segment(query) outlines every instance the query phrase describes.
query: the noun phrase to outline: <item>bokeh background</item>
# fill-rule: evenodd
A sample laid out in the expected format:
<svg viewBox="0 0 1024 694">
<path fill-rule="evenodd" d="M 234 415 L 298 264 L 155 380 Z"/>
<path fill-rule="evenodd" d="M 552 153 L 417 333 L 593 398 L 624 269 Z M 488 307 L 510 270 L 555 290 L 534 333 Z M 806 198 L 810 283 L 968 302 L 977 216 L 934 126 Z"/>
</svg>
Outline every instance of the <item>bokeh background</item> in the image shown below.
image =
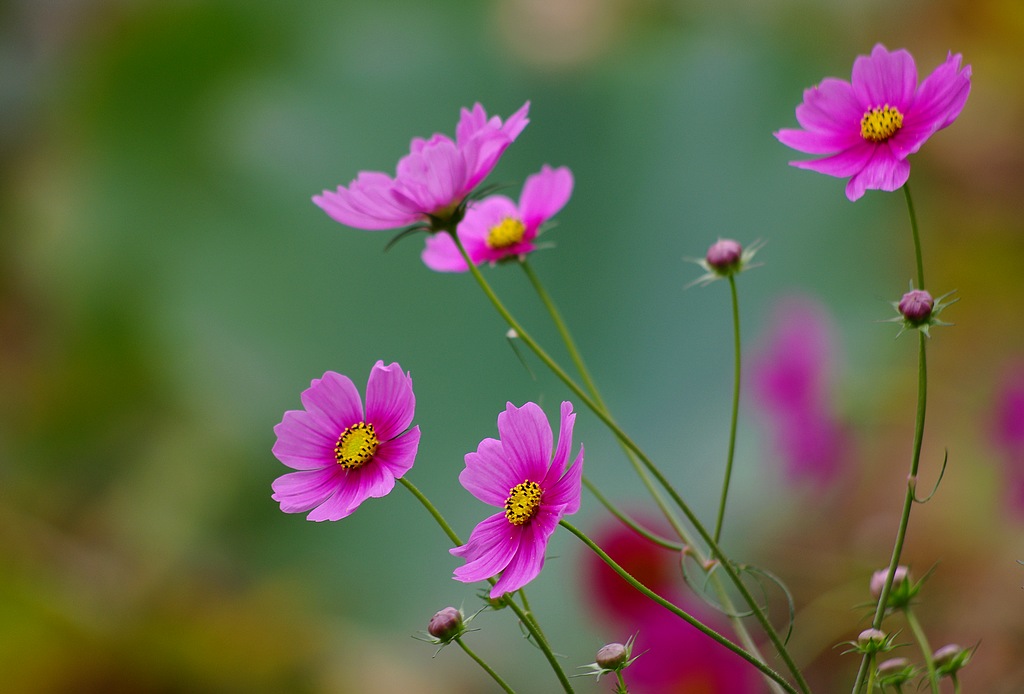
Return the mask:
<svg viewBox="0 0 1024 694">
<path fill-rule="evenodd" d="M 1006 495 L 1016 461 L 993 434 L 1001 389 L 1024 351 L 1019 313 L 1024 255 L 1024 9 L 1016 0 L 870 1 L 535 0 L 252 3 L 235 0 L 9 0 L 0 10 L 0 667 L 11 692 L 486 692 L 495 688 L 465 657 L 412 639 L 448 603 L 477 610 L 476 588 L 453 582 L 445 538 L 405 489 L 368 503 L 342 523 L 313 524 L 278 511 L 269 483 L 287 470 L 270 454 L 274 426 L 312 379 L 336 369 L 362 385 L 375 360 L 398 361 L 413 374 L 423 440 L 411 477 L 464 536 L 489 511 L 456 483 L 464 455 L 489 435 L 505 402 L 539 401 L 552 415 L 568 393 L 527 355 L 525 368 L 471 277 L 433 274 L 420 263 L 418 237 L 384 251 L 390 233 L 354 231 L 332 222 L 309 199 L 368 170 L 391 171 L 413 136 L 453 132 L 460 108 L 478 102 L 503 117 L 530 99 L 530 124 L 490 177 L 516 195 L 522 179 L 546 163 L 573 169 L 577 190 L 532 263 L 558 302 L 617 418 L 710 519 L 725 455 L 731 375 L 729 298 L 725 284 L 683 290 L 701 271 L 687 262 L 720 236 L 766 241 L 759 268 L 739 278 L 747 352 L 766 343 L 780 300 L 810 296 L 834 321 L 829 402 L 846 433 L 834 445 L 843 473 L 824 486 L 790 479 L 768 415 L 747 394 L 725 544 L 735 556 L 773 570 L 792 587 L 798 609 L 793 651 L 819 691 L 846 691 L 857 661 L 832 646 L 865 628 L 866 577 L 888 559 L 909 458 L 916 382 L 915 342 L 884 322 L 914 271 L 903 195 L 872 192 L 852 205 L 840 181 L 786 166 L 795 157 L 770 134 L 791 126 L 803 89 L 830 75 L 848 78 L 853 59 L 879 41 L 914 52 L 922 78 L 952 50 L 974 66 L 973 91 L 961 118 L 912 159 L 930 289 L 962 295 L 931 340 L 931 388 L 922 477 L 930 487 L 948 447 L 950 465 L 935 500 L 915 509 L 906 558 L 919 576 L 935 565 L 918 612 L 934 643 L 982 644 L 962 678 L 966 692 L 1024 692 L 1024 524 Z M 598 646 L 631 633 L 597 616 L 581 545 L 560 532 L 530 597 L 569 670 L 591 661 Z M 484 613 L 471 642 L 520 692 L 556 691 L 556 683 L 508 614 Z M 591 479 L 641 515 L 650 506 L 613 441 L 592 416 L 581 412 L 577 426 Z M 517 315 L 563 359 L 541 307 L 516 267 L 486 272 Z M 597 532 L 607 517 L 589 497 L 575 524 Z M 579 679 L 579 691 L 608 691 L 611 683 Z"/>
</svg>

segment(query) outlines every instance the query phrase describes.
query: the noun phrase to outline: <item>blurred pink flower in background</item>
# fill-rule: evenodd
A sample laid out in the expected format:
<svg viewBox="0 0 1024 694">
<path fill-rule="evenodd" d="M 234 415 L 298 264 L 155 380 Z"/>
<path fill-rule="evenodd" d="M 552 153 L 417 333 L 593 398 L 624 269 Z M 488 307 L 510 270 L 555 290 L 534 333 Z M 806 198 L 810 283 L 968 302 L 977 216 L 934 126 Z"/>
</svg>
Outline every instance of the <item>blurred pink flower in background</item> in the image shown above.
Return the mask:
<svg viewBox="0 0 1024 694">
<path fill-rule="evenodd" d="M 748 694 L 759 691 L 759 676 L 744 660 L 716 643 L 693 627 L 636 591 L 595 555 L 588 554 L 584 563 L 583 583 L 588 601 L 605 620 L 611 622 L 615 639 L 636 633 L 633 655 L 639 657 L 623 672 L 631 694 Z M 727 619 L 702 602 L 683 581 L 679 553 L 652 543 L 615 519 L 611 519 L 593 534 L 593 538 L 613 559 L 644 584 L 722 633 L 731 633 Z M 655 529 L 659 525 L 644 524 Z"/>
<path fill-rule="evenodd" d="M 784 458 L 787 477 L 793 482 L 809 482 L 821 487 L 829 485 L 839 477 L 848 447 L 847 435 L 835 412 L 832 390 L 836 366 L 837 342 L 834 325 L 824 306 L 809 297 L 793 296 L 782 300 L 773 311 L 768 333 L 754 349 L 750 359 L 750 379 L 754 403 L 774 438 L 776 447 Z"/>
<path fill-rule="evenodd" d="M 790 162 L 794 166 L 842 178 L 850 177 L 845 193 L 852 202 L 859 199 L 867 189 L 895 191 L 907 181 L 910 171 L 908 156 L 918 151 L 931 135 L 953 123 L 965 105 L 970 90 L 971 66 L 960 67 L 962 55 L 950 55 L 918 86 L 918 74 L 913 57 L 905 50 L 888 51 L 882 44 L 876 44 L 869 56 L 858 56 L 854 63 L 851 82 L 827 77 L 818 85 L 805 90 L 803 103 L 796 108 L 796 119 L 804 129 L 783 129 L 774 134 L 784 144 L 804 153 L 829 155 L 815 160 Z"/>
<path fill-rule="evenodd" d="M 1007 506 L 1017 516 L 1024 519 L 1024 364 L 1018 363 L 1006 368 L 995 398 L 995 408 L 992 419 L 992 441 L 1003 457 L 1002 474 Z"/>
<path fill-rule="evenodd" d="M 475 265 L 485 262 L 495 263 L 502 260 L 527 255 L 536 249 L 535 241 L 541 226 L 564 207 L 572 193 L 574 181 L 570 170 L 566 166 L 554 169 L 544 164 L 541 171 L 528 177 L 525 181 L 518 205 L 506 196 L 493 195 L 469 206 L 457 232 L 468 254 Z M 445 272 L 464 272 L 469 268 L 449 234 L 435 234 L 428 237 L 422 256 L 424 263 L 433 270 Z"/>
</svg>

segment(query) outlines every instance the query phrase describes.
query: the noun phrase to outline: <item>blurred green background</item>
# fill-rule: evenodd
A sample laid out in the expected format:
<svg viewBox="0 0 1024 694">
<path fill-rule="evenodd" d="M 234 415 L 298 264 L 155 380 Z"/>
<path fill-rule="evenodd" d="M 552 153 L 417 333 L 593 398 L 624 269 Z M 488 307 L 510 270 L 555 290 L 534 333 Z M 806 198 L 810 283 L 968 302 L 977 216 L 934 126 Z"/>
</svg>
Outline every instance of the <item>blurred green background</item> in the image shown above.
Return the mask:
<svg viewBox="0 0 1024 694">
<path fill-rule="evenodd" d="M 856 663 L 831 647 L 861 630 L 866 576 L 888 559 L 909 453 L 916 379 L 914 342 L 883 323 L 913 272 L 903 195 L 873 192 L 851 205 L 840 181 L 786 166 L 795 157 L 770 134 L 794 123 L 803 89 L 830 75 L 848 79 L 853 59 L 879 42 L 912 50 L 923 78 L 952 49 L 974 67 L 973 91 L 961 118 L 911 160 L 929 280 L 937 294 L 956 288 L 964 299 L 943 316 L 958 326 L 935 331 L 924 471 L 930 484 L 947 446 L 951 465 L 935 501 L 914 511 L 908 559 L 920 574 L 938 561 L 919 612 L 935 642 L 983 643 L 963 678 L 966 691 L 1024 692 L 1023 526 L 1000 508 L 1000 462 L 986 428 L 1004 364 L 1024 356 L 1019 312 L 1024 254 L 1024 6 L 1015 0 L 911 2 L 536 0 L 251 3 L 232 0 L 9 0 L 0 11 L 0 661 L 6 691 L 484 692 L 493 687 L 465 658 L 412 640 L 435 611 L 451 603 L 476 610 L 475 588 L 454 582 L 445 538 L 405 489 L 366 504 L 343 523 L 314 524 L 278 511 L 269 483 L 287 470 L 270 455 L 274 426 L 312 379 L 331 369 L 350 375 L 361 389 L 374 360 L 398 361 L 413 374 L 423 438 L 411 479 L 438 504 L 463 537 L 488 511 L 456 483 L 464 454 L 491 435 L 504 402 L 538 401 L 552 416 L 568 393 L 529 357 L 527 371 L 505 341 L 505 329 L 469 276 L 435 275 L 421 264 L 418 237 L 382 252 L 391 233 L 353 231 L 330 220 L 309 199 L 368 170 L 391 171 L 413 136 L 453 132 L 460 108 L 478 102 L 503 117 L 531 99 L 530 124 L 490 177 L 517 195 L 521 180 L 545 163 L 572 168 L 577 190 L 532 263 L 561 307 L 615 415 L 705 515 L 711 515 L 725 451 L 731 363 L 727 288 L 683 289 L 701 270 L 687 262 L 720 236 L 767 241 L 760 268 L 740 278 L 745 344 L 755 345 L 775 302 L 794 291 L 819 297 L 838 319 L 842 340 L 839 406 L 859 436 L 857 462 L 840 487 L 821 494 L 785 485 L 757 419 L 746 409 L 726 546 L 790 581 L 800 609 L 793 649 L 821 692 L 844 690 Z M 580 588 L 580 546 L 559 533 L 531 596 L 569 670 L 590 661 L 602 642 L 627 638 L 596 626 Z M 520 691 L 554 691 L 554 680 L 506 614 L 481 616 L 473 641 Z M 576 439 L 586 444 L 588 476 L 633 509 L 646 503 L 613 441 L 591 415 L 580 413 Z M 520 272 L 502 266 L 486 272 L 514 311 L 562 359 L 556 336 Z M 576 524 L 587 529 L 604 516 L 587 497 Z M 579 679 L 579 691 L 606 691 L 610 685 Z"/>
</svg>

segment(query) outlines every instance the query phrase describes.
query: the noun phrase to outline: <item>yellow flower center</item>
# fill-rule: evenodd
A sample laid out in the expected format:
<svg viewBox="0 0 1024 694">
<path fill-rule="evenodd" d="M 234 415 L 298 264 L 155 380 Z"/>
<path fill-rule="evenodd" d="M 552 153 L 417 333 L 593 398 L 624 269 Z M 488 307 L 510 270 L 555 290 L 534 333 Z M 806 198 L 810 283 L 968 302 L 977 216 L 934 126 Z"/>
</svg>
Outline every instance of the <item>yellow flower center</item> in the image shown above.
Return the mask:
<svg viewBox="0 0 1024 694">
<path fill-rule="evenodd" d="M 526 481 L 513 487 L 510 491 L 504 507 L 507 520 L 514 525 L 523 525 L 533 517 L 540 504 L 542 493 L 540 486 L 536 482 Z"/>
<path fill-rule="evenodd" d="M 498 224 L 492 227 L 489 232 L 485 243 L 492 249 L 500 249 L 509 247 L 521 242 L 525 232 L 525 226 L 520 220 L 508 217 L 506 217 Z"/>
<path fill-rule="evenodd" d="M 364 465 L 372 459 L 377 450 L 380 443 L 372 424 L 360 422 L 347 428 L 340 436 L 334 449 L 336 461 L 345 469 L 356 469 Z"/>
<path fill-rule="evenodd" d="M 887 104 L 882 107 L 877 107 L 866 112 L 861 121 L 861 133 L 863 138 L 871 142 L 882 142 L 893 136 L 903 126 L 903 114 L 896 108 Z"/>
</svg>

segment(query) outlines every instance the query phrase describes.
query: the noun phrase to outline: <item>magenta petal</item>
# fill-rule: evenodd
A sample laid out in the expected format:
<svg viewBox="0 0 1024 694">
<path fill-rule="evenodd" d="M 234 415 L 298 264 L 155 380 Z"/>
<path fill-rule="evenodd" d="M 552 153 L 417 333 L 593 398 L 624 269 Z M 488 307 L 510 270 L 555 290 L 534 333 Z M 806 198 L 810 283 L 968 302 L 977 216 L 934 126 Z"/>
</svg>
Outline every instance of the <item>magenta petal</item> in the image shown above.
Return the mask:
<svg viewBox="0 0 1024 694">
<path fill-rule="evenodd" d="M 499 414 L 497 424 L 505 455 L 512 472 L 512 476 L 520 481 L 530 480 L 539 482 L 545 478 L 551 459 L 552 433 L 548 421 L 540 407 L 532 402 L 527 402 L 520 409 L 507 402 L 506 411 Z"/>
<path fill-rule="evenodd" d="M 562 401 L 560 411 L 560 429 L 557 447 L 548 472 L 545 478 L 545 489 L 561 476 L 565 469 L 572 447 L 573 429 L 576 418 L 571 401 Z"/>
<path fill-rule="evenodd" d="M 939 130 L 949 126 L 959 115 L 966 103 L 970 90 L 971 67 L 967 66 L 961 71 L 959 67 L 961 59 L 960 54 L 950 57 L 922 82 L 913 105 L 905 116 L 904 126 L 890 142 L 900 156 L 904 157 L 917 151 L 930 136 Z"/>
<path fill-rule="evenodd" d="M 467 170 L 462 154 L 450 140 L 445 138 L 427 144 L 418 152 L 413 152 L 401 159 L 398 166 L 395 188 L 399 200 L 407 199 L 425 214 L 435 212 L 454 203 L 460 202 L 471 186 L 467 184 Z"/>
<path fill-rule="evenodd" d="M 910 164 L 905 160 L 898 159 L 887 145 L 883 144 L 875 149 L 875 153 L 862 171 L 854 175 L 848 183 L 846 189 L 847 198 L 853 201 L 859 199 L 866 189 L 889 191 L 894 191 L 900 188 L 909 178 Z"/>
<path fill-rule="evenodd" d="M 581 482 L 584 453 L 582 444 L 580 450 L 572 466 L 551 487 L 545 487 L 544 504 L 562 507 L 564 514 L 569 515 L 576 513 L 579 509 L 581 501 Z"/>
<path fill-rule="evenodd" d="M 818 85 L 805 90 L 803 103 L 796 107 L 796 117 L 799 124 L 807 130 L 832 134 L 848 146 L 850 137 L 859 137 L 859 122 L 866 109 L 864 104 L 857 99 L 850 83 L 834 78 L 826 78 Z"/>
<path fill-rule="evenodd" d="M 539 513 L 529 524 L 523 527 L 522 537 L 518 549 L 502 572 L 501 576 L 490 592 L 490 598 L 498 598 L 506 593 L 518 590 L 534 579 L 542 569 L 548 540 L 557 523 L 557 518 L 553 518 L 555 514 L 547 514 L 544 520 Z"/>
<path fill-rule="evenodd" d="M 468 266 L 449 233 L 436 233 L 427 237 L 424 249 L 421 254 L 421 258 L 427 267 L 438 272 L 464 272 L 468 270 Z"/>
<path fill-rule="evenodd" d="M 863 141 L 858 146 L 841 152 L 829 157 L 815 160 L 790 162 L 792 166 L 815 171 L 825 174 L 843 178 L 854 175 L 863 169 L 871 159 L 878 146 Z"/>
<path fill-rule="evenodd" d="M 385 467 L 394 478 L 401 478 L 413 466 L 418 450 L 420 439 L 420 430 L 417 425 L 401 436 L 381 442 L 373 458 L 373 464 Z"/>
<path fill-rule="evenodd" d="M 489 517 L 477 525 L 472 532 L 468 541 L 465 545 L 448 550 L 452 555 L 466 559 L 466 564 L 454 569 L 454 579 L 468 583 L 491 578 L 507 566 L 513 556 L 519 548 L 522 528 L 509 523 L 502 512 Z"/>
<path fill-rule="evenodd" d="M 513 476 L 505 457 L 504 450 L 501 442 L 490 437 L 481 441 L 476 452 L 465 455 L 466 466 L 459 476 L 459 481 L 465 489 L 482 501 L 493 506 L 503 507 L 513 487 L 524 480 Z"/>
<path fill-rule="evenodd" d="M 338 187 L 336 191 L 325 191 L 319 196 L 314 196 L 312 200 L 336 221 L 359 229 L 376 230 L 394 228 L 412 223 L 418 219 L 417 211 L 403 204 L 393 194 L 394 181 L 385 174 L 377 172 L 360 172 L 357 178 L 351 182 L 348 188 Z"/>
<path fill-rule="evenodd" d="M 273 429 L 277 439 L 272 450 L 274 456 L 287 466 L 299 470 L 310 470 L 323 468 L 335 463 L 333 448 L 337 439 L 336 435 L 324 431 L 322 425 L 304 411 L 293 410 L 285 412 L 282 421 Z"/>
<path fill-rule="evenodd" d="M 526 180 L 520 197 L 519 210 L 523 224 L 529 229 L 535 229 L 559 212 L 568 201 L 572 194 L 574 182 L 571 171 L 566 167 L 552 168 L 545 164 L 539 173 L 529 176 Z"/>
<path fill-rule="evenodd" d="M 399 364 L 393 363 L 385 367 L 382 361 L 378 361 L 371 370 L 368 381 L 366 395 L 366 420 L 374 425 L 378 437 L 382 442 L 395 437 L 407 429 L 413 420 L 415 409 L 415 397 L 413 391 L 411 376 L 403 372 Z"/>
<path fill-rule="evenodd" d="M 895 107 L 904 113 L 912 102 L 917 83 L 917 72 L 913 57 L 906 50 L 888 51 L 882 44 L 877 44 L 873 49 L 870 57 L 860 56 L 855 60 L 852 75 L 852 86 L 857 97 L 863 104 L 866 110 L 887 105 Z"/>
<path fill-rule="evenodd" d="M 310 387 L 300 395 L 304 407 L 311 417 L 322 423 L 324 431 L 336 437 L 348 427 L 363 420 L 363 406 L 358 391 L 349 377 L 328 370 L 321 379 L 314 379 Z"/>
<path fill-rule="evenodd" d="M 336 521 L 348 516 L 356 509 L 361 501 L 365 500 L 365 496 L 357 501 L 356 496 L 359 490 L 357 486 L 351 483 L 349 472 L 343 472 L 335 492 L 307 515 L 307 520 L 316 522 L 329 521 Z"/>
<path fill-rule="evenodd" d="M 281 510 L 286 513 L 303 513 L 319 505 L 333 493 L 338 487 L 338 467 L 289 473 L 277 478 L 272 484 L 274 492 L 272 498 L 280 503 Z"/>
<path fill-rule="evenodd" d="M 812 131 L 793 129 L 781 129 L 774 134 L 778 140 L 787 146 L 804 153 L 811 154 L 829 154 L 841 151 L 857 143 L 851 137 L 842 137 L 832 133 L 819 131 Z"/>
</svg>

